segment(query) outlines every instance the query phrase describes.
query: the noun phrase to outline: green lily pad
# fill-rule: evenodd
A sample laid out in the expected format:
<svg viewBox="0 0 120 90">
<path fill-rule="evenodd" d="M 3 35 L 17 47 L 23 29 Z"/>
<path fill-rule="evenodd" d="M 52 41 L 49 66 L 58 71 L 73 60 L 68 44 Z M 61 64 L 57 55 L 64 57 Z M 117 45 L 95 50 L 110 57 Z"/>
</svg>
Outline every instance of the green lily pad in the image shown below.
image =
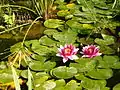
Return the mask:
<svg viewBox="0 0 120 90">
<path fill-rule="evenodd" d="M 111 67 L 114 69 L 120 69 L 120 62 L 118 62 L 114 63 L 115 64 Z"/>
<path fill-rule="evenodd" d="M 84 73 L 80 73 L 76 75 L 75 74 L 75 78 L 78 80 L 83 80 L 87 78 L 82 74 Z"/>
<path fill-rule="evenodd" d="M 40 77 L 47 76 L 48 79 L 50 77 L 48 73 L 46 72 L 36 72 L 38 73 L 33 73 L 34 80 L 35 79 L 39 79 Z"/>
<path fill-rule="evenodd" d="M 33 46 L 32 45 L 32 50 L 36 53 L 42 56 L 45 56 L 51 53 L 52 52 L 51 49 L 46 46 L 40 45 L 36 46 L 37 47 Z"/>
<path fill-rule="evenodd" d="M 5 68 L 7 69 L 0 70 L 0 83 L 6 83 L 13 82 L 13 76 L 12 72 L 10 68 Z"/>
<path fill-rule="evenodd" d="M 54 62 L 49 61 L 45 62 L 37 61 L 33 61 L 29 63 L 29 66 L 32 70 L 36 71 L 40 71 L 49 70 L 55 67 L 56 65 L 56 63 Z"/>
<path fill-rule="evenodd" d="M 113 36 L 109 36 L 109 35 L 102 34 L 103 38 L 103 39 L 96 38 L 95 41 L 97 44 L 102 45 L 109 45 L 114 44 L 114 40 Z"/>
<path fill-rule="evenodd" d="M 10 47 L 10 51 L 12 52 L 16 52 L 20 50 L 23 46 L 22 47 L 22 42 L 18 42 L 20 43 L 17 43 Z"/>
<path fill-rule="evenodd" d="M 69 20 L 65 23 L 70 27 L 72 28 L 76 28 L 81 29 L 82 26 L 83 25 L 78 22 L 74 20 Z"/>
<path fill-rule="evenodd" d="M 65 89 L 70 90 L 75 90 L 73 89 L 77 90 L 78 88 L 78 83 L 74 80 L 69 81 L 66 85 L 65 88 Z M 79 85 L 79 90 L 82 90 L 82 86 L 81 89 Z"/>
<path fill-rule="evenodd" d="M 75 67 L 78 71 L 79 72 L 83 72 L 90 71 L 94 69 L 96 65 L 96 60 L 89 59 L 85 58 L 81 58 L 75 61 L 79 63 L 70 63 L 71 68 L 72 67 Z"/>
<path fill-rule="evenodd" d="M 46 36 L 42 36 L 44 37 L 41 37 L 39 41 L 40 41 L 40 44 L 48 46 L 55 46 L 57 42 L 51 39 Z"/>
<path fill-rule="evenodd" d="M 56 85 L 56 87 L 66 86 L 64 85 L 66 84 L 64 79 L 60 79 L 55 81 Z"/>
<path fill-rule="evenodd" d="M 115 52 L 116 51 L 108 46 L 102 45 L 100 47 L 100 51 L 104 54 L 114 54 Z"/>
<path fill-rule="evenodd" d="M 97 79 L 108 79 L 113 76 L 113 73 L 111 69 L 95 69 L 93 70 L 88 72 L 86 75 L 92 78 Z"/>
<path fill-rule="evenodd" d="M 106 56 L 106 54 L 103 58 L 103 60 L 99 60 L 99 64 L 98 67 L 101 68 L 111 68 L 115 66 L 114 64 L 118 63 L 119 59 L 117 56 Z"/>
<path fill-rule="evenodd" d="M 29 65 L 30 69 L 31 69 L 35 71 L 44 71 L 45 69 L 43 63 L 39 61 L 33 61 L 29 63 Z"/>
<path fill-rule="evenodd" d="M 71 78 L 77 73 L 77 69 L 73 67 L 69 67 L 61 66 L 60 67 L 54 68 L 52 71 L 52 73 L 55 77 L 65 79 Z"/>
<path fill-rule="evenodd" d="M 34 81 L 34 85 L 35 85 L 34 89 L 37 90 L 46 90 L 42 87 L 45 81 L 46 82 L 48 80 L 48 76 L 41 76 L 43 77 L 36 78 Z"/>
<path fill-rule="evenodd" d="M 44 90 L 51 90 L 56 87 L 56 83 L 54 81 L 50 80 L 45 82 L 44 83 L 42 87 L 46 89 Z"/>
<path fill-rule="evenodd" d="M 55 29 L 48 29 L 44 31 L 44 34 L 49 36 L 49 37 L 53 35 L 54 33 L 58 33 L 59 32 Z"/>
<path fill-rule="evenodd" d="M 74 20 L 68 20 L 66 23 L 67 25 L 73 29 L 77 29 L 77 33 L 78 32 L 81 34 L 88 34 L 92 31 L 93 27 L 92 25 L 88 24 L 82 24 Z"/>
<path fill-rule="evenodd" d="M 104 89 L 106 85 L 106 81 L 104 80 L 94 80 L 86 78 L 85 79 L 81 81 L 81 86 L 86 89 L 89 90 L 97 90 L 99 87 L 99 90 L 103 90 L 103 87 Z"/>
<path fill-rule="evenodd" d="M 49 19 L 44 22 L 45 27 L 50 28 L 57 28 L 63 25 L 64 23 L 64 21 L 57 19 Z"/>
<path fill-rule="evenodd" d="M 112 90 L 120 90 L 120 83 L 118 83 L 118 84 L 114 86 Z"/>
<path fill-rule="evenodd" d="M 38 61 L 45 62 L 47 58 L 48 57 L 40 56 L 42 55 L 33 54 L 31 57 L 36 60 Z"/>
<path fill-rule="evenodd" d="M 61 17 L 66 17 L 64 16 L 70 15 L 70 12 L 67 10 L 61 10 L 57 12 L 57 15 Z"/>
<path fill-rule="evenodd" d="M 74 32 L 70 31 L 65 31 L 67 32 L 63 32 L 55 33 L 53 36 L 54 39 L 59 41 L 62 42 L 69 44 L 74 43 L 76 39 L 76 35 L 78 35 Z"/>
<path fill-rule="evenodd" d="M 53 69 L 56 65 L 56 62 L 55 62 L 48 61 L 44 63 L 44 68 L 47 70 Z"/>
</svg>

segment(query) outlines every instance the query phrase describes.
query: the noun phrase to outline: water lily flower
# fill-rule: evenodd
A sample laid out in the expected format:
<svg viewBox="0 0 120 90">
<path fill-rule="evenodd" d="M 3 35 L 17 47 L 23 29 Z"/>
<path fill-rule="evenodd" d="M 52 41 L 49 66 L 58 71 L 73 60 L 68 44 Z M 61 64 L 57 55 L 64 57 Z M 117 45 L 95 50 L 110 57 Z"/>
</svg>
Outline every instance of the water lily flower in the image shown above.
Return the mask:
<svg viewBox="0 0 120 90">
<path fill-rule="evenodd" d="M 94 45 L 90 45 L 83 47 L 81 54 L 82 52 L 83 56 L 81 57 L 85 57 L 92 58 L 96 56 L 99 56 L 103 53 L 100 53 L 99 47 Z"/>
<path fill-rule="evenodd" d="M 79 49 L 74 46 L 71 44 L 69 45 L 65 45 L 64 48 L 61 44 L 60 47 L 59 49 L 58 47 L 58 52 L 59 50 L 58 54 L 55 55 L 63 58 L 63 63 L 67 62 L 70 58 L 70 60 L 78 59 L 78 57 L 76 55 Z"/>
</svg>

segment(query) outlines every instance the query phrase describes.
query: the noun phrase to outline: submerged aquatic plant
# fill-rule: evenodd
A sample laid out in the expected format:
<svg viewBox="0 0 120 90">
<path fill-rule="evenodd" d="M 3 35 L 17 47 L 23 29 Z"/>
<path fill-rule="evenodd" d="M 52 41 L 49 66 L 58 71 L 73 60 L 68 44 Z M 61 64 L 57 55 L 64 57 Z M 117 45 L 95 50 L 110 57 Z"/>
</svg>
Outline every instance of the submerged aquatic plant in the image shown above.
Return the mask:
<svg viewBox="0 0 120 90">
<path fill-rule="evenodd" d="M 78 57 L 76 55 L 79 49 L 74 46 L 71 44 L 69 45 L 65 45 L 64 48 L 61 44 L 60 48 L 57 49 L 59 50 L 58 54 L 55 55 L 63 58 L 63 61 L 64 63 L 68 61 L 69 58 L 71 60 L 78 59 Z"/>
<path fill-rule="evenodd" d="M 83 47 L 81 54 L 82 52 L 83 56 L 81 57 L 85 57 L 92 58 L 96 56 L 99 56 L 103 53 L 100 53 L 99 47 L 97 47 L 94 45 L 90 45 Z"/>
</svg>

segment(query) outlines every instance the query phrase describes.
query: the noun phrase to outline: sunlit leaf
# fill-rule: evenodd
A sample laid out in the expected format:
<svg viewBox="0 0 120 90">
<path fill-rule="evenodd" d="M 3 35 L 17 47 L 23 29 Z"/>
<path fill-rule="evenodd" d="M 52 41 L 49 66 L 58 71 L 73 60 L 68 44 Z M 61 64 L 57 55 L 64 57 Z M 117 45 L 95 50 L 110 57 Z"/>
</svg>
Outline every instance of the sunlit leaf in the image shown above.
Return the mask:
<svg viewBox="0 0 120 90">
<path fill-rule="evenodd" d="M 63 25 L 64 23 L 64 21 L 57 19 L 49 19 L 45 21 L 44 24 L 47 28 L 57 28 Z"/>
<path fill-rule="evenodd" d="M 96 61 L 95 60 L 80 58 L 82 59 L 75 60 L 79 63 L 70 63 L 71 68 L 72 67 L 75 67 L 78 71 L 79 72 L 83 72 L 90 71 L 95 68 L 96 64 Z"/>
<path fill-rule="evenodd" d="M 95 69 L 93 70 L 88 72 L 87 75 L 92 78 L 97 79 L 108 79 L 113 76 L 113 73 L 111 69 Z"/>
<path fill-rule="evenodd" d="M 73 67 L 69 67 L 62 66 L 55 68 L 52 70 L 53 75 L 58 78 L 61 78 L 66 79 L 71 78 L 77 73 L 77 69 Z"/>
<path fill-rule="evenodd" d="M 120 90 L 120 83 L 119 83 L 115 85 L 112 90 Z"/>
</svg>

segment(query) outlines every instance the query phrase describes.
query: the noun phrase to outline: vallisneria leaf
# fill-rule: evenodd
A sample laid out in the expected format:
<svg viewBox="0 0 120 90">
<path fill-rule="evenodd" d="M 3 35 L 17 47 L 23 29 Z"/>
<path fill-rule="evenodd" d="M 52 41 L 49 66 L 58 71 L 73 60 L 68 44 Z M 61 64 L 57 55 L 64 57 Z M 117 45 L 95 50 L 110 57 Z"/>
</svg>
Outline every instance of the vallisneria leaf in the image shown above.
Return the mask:
<svg viewBox="0 0 120 90">
<path fill-rule="evenodd" d="M 13 75 L 13 78 L 16 90 L 21 90 L 19 81 L 18 77 L 19 78 L 16 72 L 14 67 L 12 65 L 11 67 Z"/>
</svg>

